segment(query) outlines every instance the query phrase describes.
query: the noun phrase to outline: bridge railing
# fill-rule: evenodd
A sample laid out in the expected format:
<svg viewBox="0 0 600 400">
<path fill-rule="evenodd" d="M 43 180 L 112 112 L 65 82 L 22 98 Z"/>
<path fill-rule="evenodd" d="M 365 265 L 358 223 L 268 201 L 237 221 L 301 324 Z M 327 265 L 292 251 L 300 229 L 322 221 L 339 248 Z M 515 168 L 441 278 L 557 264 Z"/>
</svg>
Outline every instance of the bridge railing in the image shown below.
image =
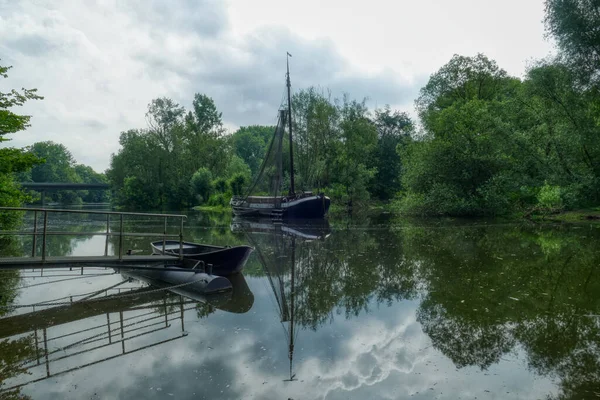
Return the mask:
<svg viewBox="0 0 600 400">
<path fill-rule="evenodd" d="M 123 261 L 123 238 L 126 236 L 149 237 L 161 237 L 163 241 L 162 249 L 164 254 L 167 239 L 175 238 L 179 239 L 179 258 L 183 259 L 183 224 L 187 216 L 176 214 L 146 213 L 106 211 L 54 209 L 14 207 L 0 207 L 0 211 L 29 212 L 34 212 L 33 231 L 0 231 L 0 235 L 11 235 L 32 236 L 33 238 L 31 257 L 36 257 L 37 241 L 40 234 L 42 240 L 41 257 L 42 261 L 46 261 L 47 253 L 46 248 L 47 236 L 52 235 L 88 235 L 91 233 L 59 231 L 48 231 L 48 214 L 55 213 L 88 214 L 102 215 L 106 216 L 106 232 L 94 232 L 93 235 L 99 235 L 106 236 L 104 256 L 108 256 L 108 244 L 110 236 L 118 236 L 118 257 L 119 261 Z M 163 233 L 138 233 L 124 232 L 124 216 L 139 216 L 164 218 L 164 228 Z M 179 234 L 167 234 L 168 218 L 179 219 Z M 110 226 L 112 216 L 118 217 L 119 223 L 119 228 L 118 232 L 111 231 Z M 41 232 L 38 226 L 38 215 L 42 213 L 43 221 Z"/>
</svg>

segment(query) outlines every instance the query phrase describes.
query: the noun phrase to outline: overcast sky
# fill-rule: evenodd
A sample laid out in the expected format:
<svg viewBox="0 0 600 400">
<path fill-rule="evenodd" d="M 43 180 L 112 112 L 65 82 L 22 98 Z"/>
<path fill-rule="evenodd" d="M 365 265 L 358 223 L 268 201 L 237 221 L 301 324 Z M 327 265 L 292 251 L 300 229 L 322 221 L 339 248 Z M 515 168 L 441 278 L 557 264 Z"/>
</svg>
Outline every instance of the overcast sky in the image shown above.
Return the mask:
<svg viewBox="0 0 600 400">
<path fill-rule="evenodd" d="M 0 0 L 0 65 L 14 65 L 8 79 L 0 80 L 0 91 L 22 87 L 38 89 L 44 100 L 28 104 L 18 111 L 33 115 L 32 128 L 14 135 L 6 145 L 21 147 L 40 141 L 51 140 L 66 145 L 78 161 L 103 172 L 109 165 L 110 154 L 118 151 L 119 132 L 132 128 L 146 128 L 145 111 L 151 99 L 167 95 L 189 109 L 195 91 L 213 97 L 228 129 L 251 124 L 274 124 L 284 89 L 285 51 L 292 53 L 291 70 L 294 90 L 313 85 L 330 89 L 335 97 L 347 92 L 354 98 L 369 97 L 371 107 L 387 105 L 412 113 L 414 99 L 429 77 L 455 54 L 471 56 L 481 51 L 514 76 L 522 76 L 529 62 L 550 55 L 553 44 L 543 38 L 543 0 L 385 0 L 313 0 L 291 1 L 257 0 L 117 0 L 95 1 Z"/>
</svg>

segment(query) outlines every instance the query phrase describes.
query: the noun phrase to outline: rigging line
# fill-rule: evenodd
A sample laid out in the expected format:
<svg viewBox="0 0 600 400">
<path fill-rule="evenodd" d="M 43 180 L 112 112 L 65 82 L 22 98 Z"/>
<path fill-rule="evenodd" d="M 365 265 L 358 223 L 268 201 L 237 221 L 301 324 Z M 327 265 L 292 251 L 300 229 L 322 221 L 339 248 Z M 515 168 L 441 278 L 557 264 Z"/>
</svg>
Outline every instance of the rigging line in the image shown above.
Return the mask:
<svg viewBox="0 0 600 400">
<path fill-rule="evenodd" d="M 258 254 L 259 258 L 262 263 L 263 269 L 267 276 L 267 280 L 268 280 L 270 284 L 276 299 L 279 310 L 280 315 L 281 314 L 283 313 L 281 304 L 278 297 L 277 296 L 275 286 L 272 280 L 270 272 L 268 268 L 265 260 L 259 247 L 254 242 L 248 234 L 247 236 L 249 240 L 254 246 Z"/>
<path fill-rule="evenodd" d="M 262 164 L 256 179 L 243 198 L 245 201 L 257 185 L 262 177 L 267 164 L 267 160 L 269 160 L 273 147 L 275 141 L 278 136 L 278 131 L 279 125 L 281 122 L 279 117 L 278 122 L 273 136 L 270 142 L 269 147 Z"/>
</svg>

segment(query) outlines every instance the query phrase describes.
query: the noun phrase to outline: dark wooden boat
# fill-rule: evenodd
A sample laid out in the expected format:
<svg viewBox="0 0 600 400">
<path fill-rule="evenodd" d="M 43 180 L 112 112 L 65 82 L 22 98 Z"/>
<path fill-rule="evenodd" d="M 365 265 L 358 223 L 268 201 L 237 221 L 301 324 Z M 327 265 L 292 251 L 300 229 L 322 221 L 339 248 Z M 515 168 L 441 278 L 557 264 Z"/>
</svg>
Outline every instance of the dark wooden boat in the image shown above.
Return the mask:
<svg viewBox="0 0 600 400">
<path fill-rule="evenodd" d="M 321 193 L 315 196 L 310 192 L 302 192 L 304 193 L 277 197 L 259 196 L 248 196 L 245 198 L 232 198 L 231 203 L 233 212 L 236 216 L 253 217 L 269 217 L 275 219 L 297 219 L 322 218 L 327 214 L 330 204 L 330 198 Z"/>
<path fill-rule="evenodd" d="M 217 246 L 187 242 L 183 242 L 181 246 L 184 260 L 201 261 L 199 265 L 195 263 L 189 263 L 190 266 L 203 267 L 208 272 L 214 275 L 225 276 L 241 272 L 253 248 L 249 246 L 237 246 L 233 247 L 227 246 Z M 164 241 L 157 241 L 151 243 L 153 254 L 179 256 L 180 252 L 180 242 L 175 240 L 168 240 Z"/>
<path fill-rule="evenodd" d="M 269 217 L 275 220 L 290 219 L 322 218 L 327 214 L 331 200 L 322 193 L 314 194 L 308 191 L 296 191 L 293 150 L 291 88 L 288 60 L 286 81 L 287 87 L 287 109 L 280 110 L 277 126 L 259 173 L 255 181 L 245 196 L 235 196 L 229 201 L 233 212 L 236 216 L 249 217 Z M 282 149 L 286 124 L 288 125 L 289 139 L 289 169 L 290 185 L 288 194 L 283 196 L 281 190 L 283 175 Z M 271 194 L 268 196 L 250 196 L 256 188 L 254 193 L 261 192 Z"/>
</svg>

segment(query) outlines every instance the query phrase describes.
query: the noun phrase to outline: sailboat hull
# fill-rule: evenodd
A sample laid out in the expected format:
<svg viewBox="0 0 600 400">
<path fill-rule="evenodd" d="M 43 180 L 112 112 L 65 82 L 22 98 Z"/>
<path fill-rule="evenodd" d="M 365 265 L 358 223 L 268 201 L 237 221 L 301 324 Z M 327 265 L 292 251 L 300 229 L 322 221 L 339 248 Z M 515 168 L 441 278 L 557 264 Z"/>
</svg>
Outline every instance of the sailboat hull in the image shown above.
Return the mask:
<svg viewBox="0 0 600 400">
<path fill-rule="evenodd" d="M 241 202 L 232 202 L 233 213 L 238 216 L 274 217 L 279 218 L 297 219 L 322 218 L 327 214 L 330 204 L 330 198 L 322 195 L 309 196 L 291 199 L 286 197 L 274 198 L 254 198 L 250 197 Z"/>
</svg>

